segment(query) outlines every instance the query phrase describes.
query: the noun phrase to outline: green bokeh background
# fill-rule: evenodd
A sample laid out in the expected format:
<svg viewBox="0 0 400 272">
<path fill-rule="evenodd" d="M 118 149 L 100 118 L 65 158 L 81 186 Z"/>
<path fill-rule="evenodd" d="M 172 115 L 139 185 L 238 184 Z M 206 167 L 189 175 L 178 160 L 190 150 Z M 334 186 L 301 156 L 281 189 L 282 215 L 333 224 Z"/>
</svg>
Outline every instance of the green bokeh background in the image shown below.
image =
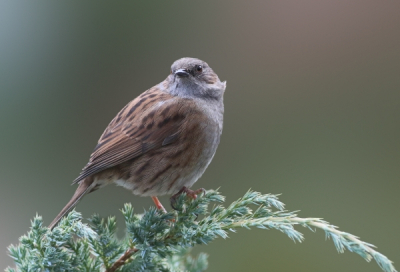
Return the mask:
<svg viewBox="0 0 400 272">
<path fill-rule="evenodd" d="M 223 80 L 227 80 L 224 130 L 219 150 L 207 171 L 194 187 L 217 188 L 226 196 L 228 203 L 243 195 L 249 188 L 266 193 L 282 193 L 281 198 L 289 210 L 300 210 L 301 217 L 321 217 L 375 245 L 400 268 L 399 200 L 400 184 L 400 1 L 347 0 L 325 1 L 161 1 L 157 2 L 49 1 L 2 1 L 0 5 L 0 220 L 0 262 L 4 268 L 13 263 L 6 253 L 6 247 L 27 231 L 32 217 L 37 213 L 43 216 L 47 225 L 71 197 L 76 188 L 69 185 L 85 164 L 103 130 L 118 111 L 129 101 L 167 76 L 172 62 L 181 57 L 197 57 L 208 62 Z M 337 254 L 332 242 L 324 240 L 324 233 L 305 231 L 306 242 L 295 244 L 278 231 L 244 230 L 197 249 L 209 253 L 209 271 L 380 271 L 375 263 L 369 264 L 353 253 Z M 84 198 L 77 208 L 87 217 L 96 212 L 104 216 L 116 214 L 122 224 L 119 209 L 128 201 L 140 212 L 152 205 L 151 198 L 134 197 L 129 191 L 112 185 Z"/>
</svg>

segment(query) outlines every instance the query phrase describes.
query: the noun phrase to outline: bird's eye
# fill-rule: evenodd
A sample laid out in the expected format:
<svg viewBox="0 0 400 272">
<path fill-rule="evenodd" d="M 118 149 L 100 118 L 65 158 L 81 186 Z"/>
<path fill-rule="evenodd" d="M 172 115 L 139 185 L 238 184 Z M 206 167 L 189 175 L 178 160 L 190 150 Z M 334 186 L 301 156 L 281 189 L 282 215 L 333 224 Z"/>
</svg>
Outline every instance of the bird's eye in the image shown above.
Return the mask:
<svg viewBox="0 0 400 272">
<path fill-rule="evenodd" d="M 195 69 L 198 73 L 200 73 L 204 70 L 203 69 L 202 65 L 197 65 L 196 64 Z"/>
</svg>

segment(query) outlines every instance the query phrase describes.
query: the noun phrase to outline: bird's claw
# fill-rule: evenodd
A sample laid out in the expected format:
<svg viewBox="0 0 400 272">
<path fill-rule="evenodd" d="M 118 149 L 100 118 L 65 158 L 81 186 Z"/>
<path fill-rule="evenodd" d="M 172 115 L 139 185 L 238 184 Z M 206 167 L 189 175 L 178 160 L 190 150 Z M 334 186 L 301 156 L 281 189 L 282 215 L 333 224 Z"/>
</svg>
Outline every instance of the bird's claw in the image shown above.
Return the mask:
<svg viewBox="0 0 400 272">
<path fill-rule="evenodd" d="M 200 194 L 204 195 L 206 192 L 207 191 L 203 188 L 198 189 L 196 190 L 192 190 L 184 186 L 184 187 L 175 194 L 170 198 L 171 206 L 174 210 L 178 210 L 177 209 L 175 206 L 176 201 L 179 196 L 184 192 L 188 196 L 193 199 L 197 199 L 197 196 Z"/>
</svg>

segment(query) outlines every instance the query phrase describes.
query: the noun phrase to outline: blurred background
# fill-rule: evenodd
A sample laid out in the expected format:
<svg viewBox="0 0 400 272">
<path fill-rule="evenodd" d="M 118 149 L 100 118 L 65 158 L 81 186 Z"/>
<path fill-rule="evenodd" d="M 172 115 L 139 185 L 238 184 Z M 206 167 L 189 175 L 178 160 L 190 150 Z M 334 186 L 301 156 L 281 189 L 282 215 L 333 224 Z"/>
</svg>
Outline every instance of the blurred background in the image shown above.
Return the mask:
<svg viewBox="0 0 400 272">
<path fill-rule="evenodd" d="M 109 122 L 123 106 L 142 92 L 163 80 L 168 75 L 171 64 L 180 57 L 196 57 L 206 61 L 228 85 L 225 95 L 225 123 L 220 147 L 210 167 L 193 188 L 218 188 L 227 198 L 227 204 L 241 196 L 250 188 L 265 193 L 281 193 L 281 198 L 289 210 L 300 210 L 300 217 L 321 217 L 368 242 L 374 244 L 400 268 L 399 200 L 400 180 L 400 1 L 355 0 L 319 1 L 314 0 L 185 2 L 97 2 L 3 1 L 0 5 L 0 257 L 2 267 L 13 264 L 5 248 L 29 230 L 30 220 L 38 213 L 47 225 L 68 201 L 77 187 L 70 185 L 87 161 L 99 137 Z M 196 248 L 195 253 L 202 251 L 209 253 L 209 271 L 380 271 L 376 263 L 368 263 L 354 253 L 337 254 L 332 241 L 326 241 L 322 232 L 312 233 L 305 229 L 297 228 L 305 233 L 305 242 L 296 244 L 276 230 L 241 230 L 226 240 L 219 239 L 209 245 Z M 124 227 L 119 210 L 130 201 L 139 213 L 153 205 L 150 198 L 136 197 L 123 188 L 110 186 L 84 198 L 77 208 L 86 218 L 96 212 L 103 216 L 118 215 L 121 233 Z"/>
</svg>

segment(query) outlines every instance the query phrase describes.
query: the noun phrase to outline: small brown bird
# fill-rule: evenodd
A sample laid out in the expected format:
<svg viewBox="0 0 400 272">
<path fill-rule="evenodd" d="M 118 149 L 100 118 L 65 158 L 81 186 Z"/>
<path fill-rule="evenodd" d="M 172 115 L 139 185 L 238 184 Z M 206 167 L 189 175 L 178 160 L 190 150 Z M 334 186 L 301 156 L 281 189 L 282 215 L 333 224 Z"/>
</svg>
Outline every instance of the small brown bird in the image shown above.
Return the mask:
<svg viewBox="0 0 400 272">
<path fill-rule="evenodd" d="M 58 223 L 78 202 L 85 195 L 109 184 L 114 183 L 132 191 L 135 195 L 151 196 L 158 209 L 165 210 L 156 196 L 167 194 L 175 194 L 171 198 L 171 203 L 180 193 L 185 192 L 194 199 L 201 190 L 193 191 L 189 189 L 202 175 L 214 156 L 222 133 L 224 107 L 223 96 L 227 82 L 222 82 L 206 62 L 194 58 L 183 58 L 173 62 L 170 75 L 162 82 L 143 93 L 124 107 L 110 123 L 100 138 L 89 161 L 73 184 L 80 183 L 72 198 L 48 227 L 52 230 Z"/>
</svg>

